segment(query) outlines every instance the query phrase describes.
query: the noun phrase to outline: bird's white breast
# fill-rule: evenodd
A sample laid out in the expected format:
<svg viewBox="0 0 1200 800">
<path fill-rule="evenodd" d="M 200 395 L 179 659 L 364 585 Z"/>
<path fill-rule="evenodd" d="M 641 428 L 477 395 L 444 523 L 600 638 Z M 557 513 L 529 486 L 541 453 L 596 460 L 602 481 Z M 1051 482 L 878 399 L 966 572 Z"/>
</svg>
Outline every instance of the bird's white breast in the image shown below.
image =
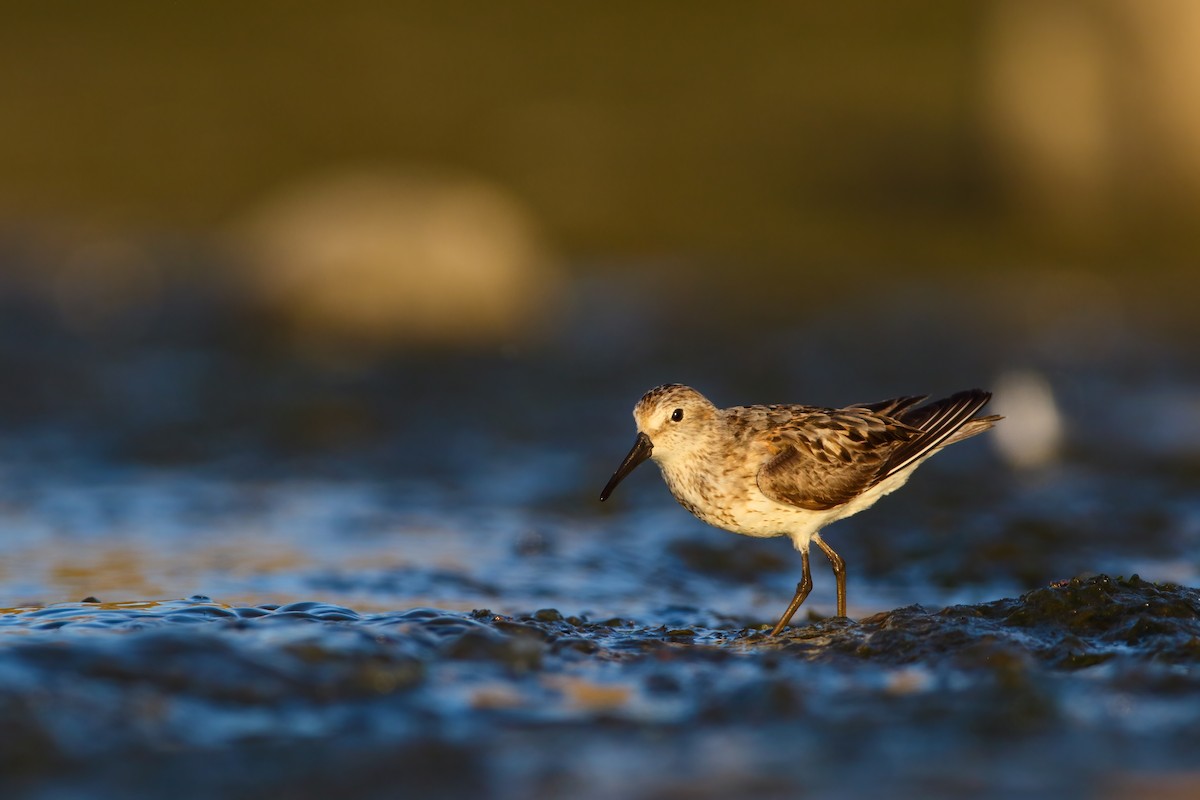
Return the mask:
<svg viewBox="0 0 1200 800">
<path fill-rule="evenodd" d="M 795 541 L 799 537 L 805 541 L 830 518 L 832 512 L 816 512 L 776 502 L 768 498 L 759 490 L 756 480 L 757 465 L 725 465 L 714 470 L 711 462 L 690 459 L 686 461 L 666 461 L 659 464 L 665 481 L 676 500 L 694 515 L 708 524 L 738 534 L 759 537 L 791 536 Z"/>
</svg>

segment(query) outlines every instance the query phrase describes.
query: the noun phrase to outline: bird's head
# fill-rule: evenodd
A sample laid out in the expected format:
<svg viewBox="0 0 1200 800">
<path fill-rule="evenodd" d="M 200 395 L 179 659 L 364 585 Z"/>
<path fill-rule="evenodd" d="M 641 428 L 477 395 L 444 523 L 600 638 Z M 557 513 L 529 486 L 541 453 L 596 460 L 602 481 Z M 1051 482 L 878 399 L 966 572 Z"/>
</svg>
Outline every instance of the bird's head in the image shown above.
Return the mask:
<svg viewBox="0 0 1200 800">
<path fill-rule="evenodd" d="M 602 501 L 607 499 L 620 481 L 646 459 L 651 458 L 662 465 L 702 445 L 704 437 L 698 434 L 708 422 L 715 418 L 717 411 L 711 402 L 693 388 L 679 384 L 666 384 L 650 390 L 638 401 L 633 412 L 638 431 L 634 446 L 618 468 L 601 494 Z"/>
</svg>

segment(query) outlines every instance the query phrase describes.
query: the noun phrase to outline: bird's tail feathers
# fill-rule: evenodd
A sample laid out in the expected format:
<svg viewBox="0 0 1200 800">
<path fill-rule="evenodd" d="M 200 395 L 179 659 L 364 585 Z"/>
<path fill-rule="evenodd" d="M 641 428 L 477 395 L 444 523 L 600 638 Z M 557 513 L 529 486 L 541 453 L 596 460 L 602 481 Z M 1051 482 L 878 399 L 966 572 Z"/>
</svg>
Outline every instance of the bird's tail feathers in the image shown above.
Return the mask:
<svg viewBox="0 0 1200 800">
<path fill-rule="evenodd" d="M 901 471 L 948 445 L 973 436 L 990 428 L 1000 417 L 995 415 L 972 419 L 973 415 L 981 409 L 991 398 L 991 393 L 978 389 L 961 392 L 916 408 L 898 416 L 901 422 L 921 432 L 895 450 L 880 471 L 877 482 Z"/>
</svg>

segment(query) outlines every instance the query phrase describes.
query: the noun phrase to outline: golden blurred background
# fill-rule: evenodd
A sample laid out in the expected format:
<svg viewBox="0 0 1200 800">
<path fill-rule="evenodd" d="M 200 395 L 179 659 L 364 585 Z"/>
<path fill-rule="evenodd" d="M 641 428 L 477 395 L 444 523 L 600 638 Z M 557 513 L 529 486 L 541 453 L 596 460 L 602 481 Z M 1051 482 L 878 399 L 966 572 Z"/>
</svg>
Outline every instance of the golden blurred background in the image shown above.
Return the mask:
<svg viewBox="0 0 1200 800">
<path fill-rule="evenodd" d="M 366 340 L 458 339 L 417 318 L 479 320 L 465 338 L 510 331 L 548 304 L 563 277 L 637 271 L 649 264 L 683 265 L 721 284 L 767 274 L 786 290 L 802 288 L 814 273 L 887 277 L 1039 270 L 1099 270 L 1109 277 L 1189 275 L 1200 236 L 1200 5 L 1188 0 L 1033 0 L 807 3 L 607 3 L 355 2 L 327 7 L 268 2 L 33 4 L 6 8 L 0 31 L 0 236 L 9 243 L 6 270 L 33 272 L 86 323 L 113 303 L 138 302 L 180 268 L 147 253 L 148 242 L 208 251 L 222 281 L 255 298 L 293 328 L 337 331 Z"/>
<path fill-rule="evenodd" d="M 258 574 L 289 574 L 340 558 L 342 529 L 413 533 L 409 514 L 473 511 L 486 521 L 538 504 L 588 519 L 630 431 L 628 409 L 645 388 L 670 379 L 695 384 L 720 403 L 792 401 L 831 405 L 901 394 L 988 387 L 1006 420 L 989 439 L 1015 474 L 1045 477 L 1064 464 L 1111 465 L 1114 489 L 1046 484 L 1045 507 L 983 501 L 984 509 L 1013 508 L 1017 547 L 999 522 L 993 528 L 1020 575 L 1048 579 L 1046 563 L 1095 567 L 1081 552 L 1151 537 L 1111 508 L 1156 473 L 1142 464 L 1175 461 L 1190 493 L 1200 451 L 1200 316 L 1195 313 L 1200 222 L 1200 0 L 911 0 L 904 2 L 370 2 L 7 3 L 0 21 L 0 432 L 0 525 L 9 549 L 0 570 L 9 597 L 154 596 L 242 562 Z M 297 524 L 331 501 L 302 483 L 282 494 L 317 499 L 269 530 L 237 527 L 226 497 L 157 510 L 170 486 L 135 493 L 148 475 L 124 467 L 207 466 L 257 503 L 257 482 L 273 476 L 357 476 L 396 481 L 397 520 L 354 522 L 381 499 L 352 497 L 346 515 L 306 533 Z M 201 528 L 256 544 L 232 551 L 172 549 Z M 65 463 L 103 484 L 90 496 L 58 476 Z M 465 518 L 461 565 L 477 557 L 476 518 Z M 1044 556 L 1050 529 L 1076 561 Z M 1157 493 L 1128 506 L 1159 514 Z"/>
</svg>

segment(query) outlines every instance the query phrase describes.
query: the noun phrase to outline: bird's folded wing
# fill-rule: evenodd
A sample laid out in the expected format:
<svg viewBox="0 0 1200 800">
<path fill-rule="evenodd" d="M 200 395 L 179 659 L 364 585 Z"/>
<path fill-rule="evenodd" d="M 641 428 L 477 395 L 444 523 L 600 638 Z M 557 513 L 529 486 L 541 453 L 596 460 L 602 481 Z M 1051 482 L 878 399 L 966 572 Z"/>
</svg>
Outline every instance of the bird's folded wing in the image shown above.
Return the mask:
<svg viewBox="0 0 1200 800">
<path fill-rule="evenodd" d="M 920 433 L 915 429 L 862 407 L 815 412 L 776 432 L 770 446 L 777 454 L 759 470 L 757 477 L 758 488 L 771 500 L 810 510 L 827 510 L 846 503 L 878 481 L 879 474 L 893 451 Z"/>
</svg>

